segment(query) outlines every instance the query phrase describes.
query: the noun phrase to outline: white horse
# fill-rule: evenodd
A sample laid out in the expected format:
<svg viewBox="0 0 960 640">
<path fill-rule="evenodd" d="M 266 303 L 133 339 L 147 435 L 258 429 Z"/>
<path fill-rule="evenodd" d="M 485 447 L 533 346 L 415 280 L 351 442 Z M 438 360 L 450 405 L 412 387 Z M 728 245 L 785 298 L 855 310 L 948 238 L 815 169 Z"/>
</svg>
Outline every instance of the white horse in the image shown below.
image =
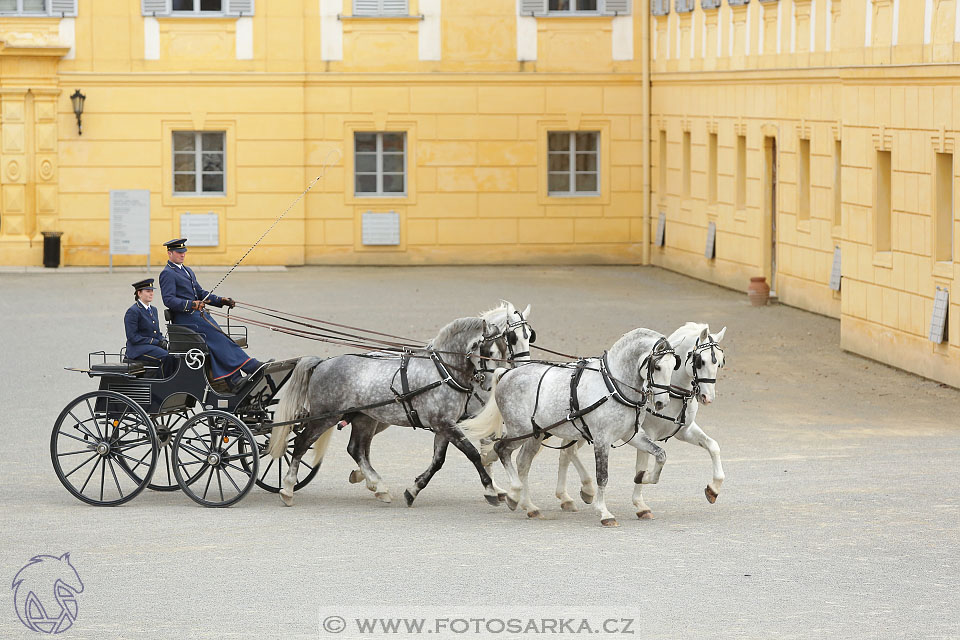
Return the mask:
<svg viewBox="0 0 960 640">
<path fill-rule="evenodd" d="M 725 356 L 719 345 L 725 334 L 726 327 L 716 334 L 711 335 L 707 324 L 688 322 L 667 338 L 683 362 L 683 366 L 674 372 L 671 381 L 672 393 L 668 404 L 660 411 L 650 411 L 643 423 L 644 432 L 655 442 L 671 437 L 704 448 L 710 455 L 713 467 L 713 479 L 705 488 L 706 499 L 712 504 L 716 502 L 725 477 L 722 467 L 719 445 L 704 432 L 696 422 L 699 406 L 712 404 L 716 396 L 715 386 L 719 371 L 723 367 Z M 557 491 L 563 510 L 570 499 L 566 492 L 566 471 L 570 461 L 574 463 L 582 479 L 588 475 L 576 452 L 583 443 L 579 441 L 561 452 Z M 640 519 L 653 519 L 652 511 L 643 499 L 642 492 L 649 456 L 638 448 L 636 460 L 635 488 L 633 494 L 633 501 Z"/>
<path fill-rule="evenodd" d="M 503 432 L 504 436 L 495 444 L 495 450 L 512 483 L 506 501 L 512 510 L 521 505 L 532 519 L 540 516 L 540 512 L 530 499 L 528 478 L 529 468 L 546 435 L 555 435 L 568 440 L 592 440 L 595 444 L 597 487 L 596 506 L 604 526 L 617 526 L 617 521 L 606 507 L 604 498 L 609 446 L 620 439 L 658 458 L 657 466 L 645 482 L 656 483 L 665 457 L 662 449 L 652 442 L 640 427 L 646 416 L 645 407 L 651 402 L 658 411 L 665 406 L 667 400 L 653 400 L 655 395 L 666 395 L 672 371 L 681 365 L 665 336 L 647 329 L 636 329 L 624 335 L 600 358 L 580 361 L 574 365 L 565 366 L 531 363 L 507 371 L 495 385 L 492 396 L 479 415 L 458 425 L 464 433 L 477 437 Z M 516 468 L 511 455 L 517 447 L 521 448 Z"/>
</svg>

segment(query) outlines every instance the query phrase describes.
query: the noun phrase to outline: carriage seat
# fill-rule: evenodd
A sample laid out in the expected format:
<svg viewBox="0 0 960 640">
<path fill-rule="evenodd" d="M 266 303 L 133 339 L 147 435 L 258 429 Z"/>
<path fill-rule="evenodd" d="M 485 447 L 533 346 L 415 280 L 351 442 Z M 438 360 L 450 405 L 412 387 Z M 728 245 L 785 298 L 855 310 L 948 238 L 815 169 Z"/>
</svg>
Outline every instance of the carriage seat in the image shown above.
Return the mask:
<svg viewBox="0 0 960 640">
<path fill-rule="evenodd" d="M 167 328 L 169 345 L 168 351 L 176 353 L 184 353 L 192 349 L 198 349 L 205 354 L 209 354 L 209 349 L 201 334 L 188 327 L 181 325 L 169 324 Z"/>
<path fill-rule="evenodd" d="M 192 345 L 186 349 L 174 349 L 174 332 L 173 327 L 178 327 L 178 332 L 181 328 L 189 331 L 198 337 L 200 341 L 204 343 L 202 347 L 196 346 L 201 349 L 207 354 L 207 348 L 203 339 L 199 334 L 185 327 L 171 324 L 172 317 L 169 309 L 164 309 L 164 318 L 168 324 L 168 332 L 171 351 L 185 351 L 196 345 Z M 248 348 L 247 336 L 232 335 L 227 336 L 242 348 Z"/>
<path fill-rule="evenodd" d="M 135 360 L 125 360 L 120 363 L 99 363 L 90 365 L 90 370 L 102 373 L 109 373 L 131 375 L 143 375 L 146 366 L 143 362 Z"/>
</svg>

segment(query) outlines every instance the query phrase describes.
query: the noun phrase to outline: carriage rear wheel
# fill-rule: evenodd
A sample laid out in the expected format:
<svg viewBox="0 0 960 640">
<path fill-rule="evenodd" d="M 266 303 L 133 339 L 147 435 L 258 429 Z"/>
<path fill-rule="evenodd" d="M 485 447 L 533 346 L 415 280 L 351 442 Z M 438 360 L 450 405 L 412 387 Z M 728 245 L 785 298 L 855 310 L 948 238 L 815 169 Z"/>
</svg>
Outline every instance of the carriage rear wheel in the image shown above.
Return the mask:
<svg viewBox="0 0 960 640">
<path fill-rule="evenodd" d="M 155 491 L 165 492 L 179 490 L 179 484 L 173 471 L 173 442 L 178 431 L 195 412 L 191 408 L 180 412 L 164 414 L 152 417 L 158 439 L 159 451 L 159 458 L 157 468 L 148 488 Z M 195 481 L 196 477 L 187 480 L 189 484 Z"/>
<path fill-rule="evenodd" d="M 273 493 L 278 493 L 282 487 L 283 478 L 287 472 L 292 462 L 293 443 L 300 429 L 290 431 L 287 437 L 287 446 L 282 457 L 274 459 L 268 452 L 270 433 L 259 434 L 255 435 L 260 461 L 260 469 L 256 484 L 260 487 Z M 299 491 L 315 478 L 319 470 L 319 464 L 313 467 L 303 458 L 298 468 L 297 479 L 294 491 Z M 304 458 L 312 458 L 312 454 L 308 451 Z"/>
<path fill-rule="evenodd" d="M 213 507 L 227 507 L 241 500 L 254 486 L 257 476 L 259 459 L 254 438 L 248 427 L 236 417 L 226 412 L 213 410 L 200 413 L 189 419 L 178 431 L 174 439 L 172 452 L 173 470 L 180 487 L 190 498 L 201 505 Z"/>
<path fill-rule="evenodd" d="M 158 442 L 151 420 L 140 406 L 128 397 L 113 391 L 96 391 L 81 395 L 63 409 L 55 423 L 51 438 L 51 457 L 55 472 L 63 485 L 78 499 L 97 506 L 116 506 L 133 499 L 148 485 L 156 467 L 158 455 Z"/>
</svg>

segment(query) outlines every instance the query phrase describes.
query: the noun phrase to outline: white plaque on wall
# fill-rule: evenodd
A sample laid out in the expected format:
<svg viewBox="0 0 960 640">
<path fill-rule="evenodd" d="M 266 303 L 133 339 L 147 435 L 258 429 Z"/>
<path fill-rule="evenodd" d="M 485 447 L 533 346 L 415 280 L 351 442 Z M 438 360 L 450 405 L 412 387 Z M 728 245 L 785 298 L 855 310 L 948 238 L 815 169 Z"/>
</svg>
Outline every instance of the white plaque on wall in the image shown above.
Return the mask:
<svg viewBox="0 0 960 640">
<path fill-rule="evenodd" d="M 660 211 L 658 219 L 658 223 L 656 231 L 655 242 L 656 246 L 660 247 L 664 247 L 665 237 L 665 213 Z"/>
<path fill-rule="evenodd" d="M 180 236 L 187 239 L 187 246 L 219 246 L 219 216 L 215 213 L 193 213 L 185 212 L 180 215 Z"/>
<path fill-rule="evenodd" d="M 937 285 L 932 313 L 930 322 L 929 341 L 939 344 L 943 343 L 949 304 L 949 291 L 946 287 L 942 288 Z"/>
<path fill-rule="evenodd" d="M 110 190 L 110 255 L 150 255 L 150 190 Z"/>
<path fill-rule="evenodd" d="M 835 248 L 829 285 L 832 290 L 839 291 L 841 287 L 841 280 L 842 276 L 841 269 L 841 250 L 839 246 L 835 246 Z"/>
<path fill-rule="evenodd" d="M 362 216 L 362 245 L 400 245 L 400 233 L 399 214 L 395 212 L 380 213 L 364 212 Z"/>
</svg>

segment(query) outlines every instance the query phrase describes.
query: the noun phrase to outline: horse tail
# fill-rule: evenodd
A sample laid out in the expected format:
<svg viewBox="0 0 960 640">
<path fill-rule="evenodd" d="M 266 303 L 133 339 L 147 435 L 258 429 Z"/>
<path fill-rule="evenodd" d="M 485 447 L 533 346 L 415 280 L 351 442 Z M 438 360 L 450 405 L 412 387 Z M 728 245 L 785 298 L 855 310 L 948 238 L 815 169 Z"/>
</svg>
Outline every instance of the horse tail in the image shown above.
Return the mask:
<svg viewBox="0 0 960 640">
<path fill-rule="evenodd" d="M 456 424 L 467 437 L 477 440 L 494 435 L 498 437 L 502 434 L 503 419 L 496 401 L 496 393 L 497 385 L 501 377 L 507 372 L 507 368 L 497 368 L 493 375 L 493 380 L 489 399 L 480 412 L 474 417 Z"/>
<path fill-rule="evenodd" d="M 299 360 L 285 386 L 285 392 L 278 405 L 274 418 L 276 422 L 288 422 L 309 415 L 309 400 L 308 396 L 309 384 L 313 371 L 323 359 L 316 357 L 304 357 Z M 282 457 L 286 451 L 287 445 L 287 439 L 292 428 L 291 424 L 273 427 L 268 445 L 268 451 L 272 458 L 276 459 Z"/>
<path fill-rule="evenodd" d="M 311 466 L 316 467 L 323 459 L 332 436 L 336 429 L 335 427 L 330 427 L 319 436 L 314 442 L 311 448 L 311 451 L 313 455 Z"/>
</svg>

